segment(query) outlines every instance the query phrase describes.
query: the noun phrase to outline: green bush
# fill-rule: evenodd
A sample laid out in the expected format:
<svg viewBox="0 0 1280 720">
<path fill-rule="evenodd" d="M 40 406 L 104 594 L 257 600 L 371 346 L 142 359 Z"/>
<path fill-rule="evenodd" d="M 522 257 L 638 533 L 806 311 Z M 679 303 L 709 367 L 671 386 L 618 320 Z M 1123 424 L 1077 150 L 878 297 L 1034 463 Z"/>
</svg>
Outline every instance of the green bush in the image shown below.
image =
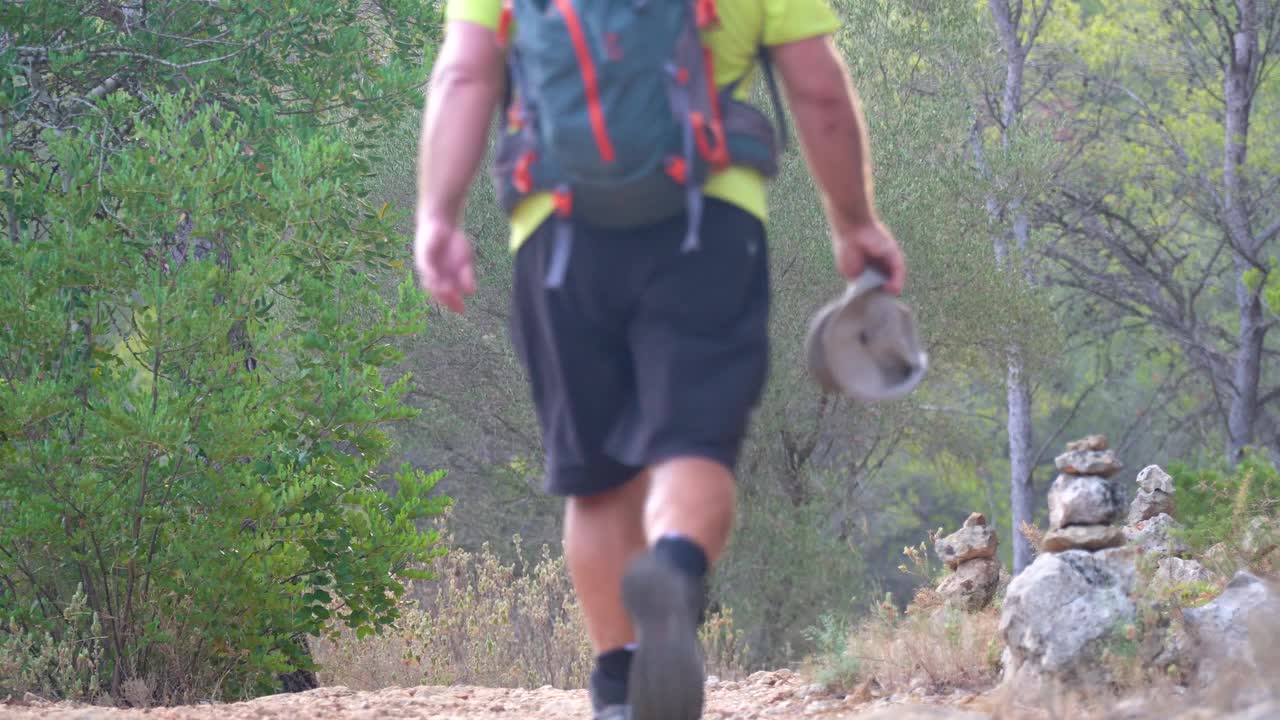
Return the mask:
<svg viewBox="0 0 1280 720">
<path fill-rule="evenodd" d="M 1171 464 L 1167 471 L 1174 477 L 1176 492 L 1175 499 L 1178 518 L 1186 526 L 1185 537 L 1196 550 L 1201 551 L 1221 541 L 1235 547 L 1239 544 L 1251 518 L 1262 516 L 1276 517 L 1280 510 L 1280 471 L 1263 453 L 1248 453 L 1234 469 L 1224 467 L 1196 469 L 1180 464 Z"/>
<path fill-rule="evenodd" d="M 77 4 L 5 3 L 0 9 L 0 159 L 4 241 L 0 245 L 0 653 L 13 672 L 0 673 L 0 697 L 20 681 L 55 695 L 86 698 L 97 690 L 134 703 L 250 694 L 279 689 L 278 675 L 312 668 L 304 639 L 336 620 L 363 634 L 392 622 L 411 569 L 439 552 L 438 536 L 416 526 L 448 502 L 430 494 L 439 475 L 385 467 L 393 449 L 384 426 L 415 415 L 402 401 L 410 379 L 383 377 L 398 360 L 394 339 L 423 331 L 426 301 L 407 281 L 390 294 L 374 278 L 397 271 L 405 252 L 393 229 L 394 214 L 364 201 L 371 171 L 363 152 L 421 98 L 414 91 L 440 23 L 433 4 L 411 0 L 258 0 L 210 5 L 163 1 L 83 13 Z M 50 644 L 95 649 L 93 659 L 50 662 L 40 652 Z M 358 124 L 360 142 L 346 140 L 342 124 Z"/>
</svg>

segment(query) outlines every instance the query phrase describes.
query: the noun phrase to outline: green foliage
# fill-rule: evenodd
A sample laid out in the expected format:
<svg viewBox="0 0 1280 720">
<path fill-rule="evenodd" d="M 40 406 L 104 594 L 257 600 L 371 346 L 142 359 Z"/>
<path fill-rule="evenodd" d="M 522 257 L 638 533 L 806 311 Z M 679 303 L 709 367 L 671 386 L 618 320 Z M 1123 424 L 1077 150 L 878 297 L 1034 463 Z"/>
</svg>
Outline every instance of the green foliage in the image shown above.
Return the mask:
<svg viewBox="0 0 1280 720">
<path fill-rule="evenodd" d="M 1185 537 L 1195 550 L 1202 550 L 1218 542 L 1239 543 L 1251 518 L 1259 516 L 1276 517 L 1280 510 L 1280 469 L 1262 453 L 1249 452 L 1234 469 L 1219 466 L 1197 469 L 1180 464 L 1171 464 L 1168 470 L 1175 480 L 1178 518 L 1186 526 Z"/>
<path fill-rule="evenodd" d="M 408 279 L 390 294 L 373 281 L 402 264 L 393 216 L 365 201 L 371 169 L 365 150 L 402 118 L 439 22 L 432 5 L 409 0 L 380 2 L 262 0 L 216 5 L 164 2 L 87 14 L 71 4 L 4 4 L 0 24 L 13 29 L 0 55 L 2 206 L 10 236 L 0 248 L 0 480 L 0 624 L 23 636 L 74 643 L 82 615 L 101 625 L 101 659 L 77 667 L 74 679 L 42 670 L 45 691 L 68 696 L 92 695 L 98 685 L 117 700 L 141 686 L 157 701 L 272 692 L 277 674 L 312 668 L 303 639 L 338 621 L 363 635 L 393 621 L 411 568 L 439 552 L 438 537 L 416 523 L 441 511 L 448 499 L 430 496 L 441 475 L 386 467 L 396 451 L 384 425 L 416 416 L 403 402 L 411 378 L 390 375 L 400 356 L 392 340 L 423 332 L 427 307 Z M 366 137 L 353 144 L 338 125 L 355 122 Z"/>
</svg>

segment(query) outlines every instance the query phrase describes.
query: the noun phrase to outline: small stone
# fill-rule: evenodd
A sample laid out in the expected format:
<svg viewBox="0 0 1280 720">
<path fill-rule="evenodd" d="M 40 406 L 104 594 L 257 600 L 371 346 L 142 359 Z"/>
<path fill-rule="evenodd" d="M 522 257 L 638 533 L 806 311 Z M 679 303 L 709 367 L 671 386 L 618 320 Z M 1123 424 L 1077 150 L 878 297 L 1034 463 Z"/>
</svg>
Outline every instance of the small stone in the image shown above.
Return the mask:
<svg viewBox="0 0 1280 720">
<path fill-rule="evenodd" d="M 1239 711 L 1224 720 L 1274 720 L 1280 717 L 1280 701 L 1272 701 L 1254 705 L 1246 709 Z"/>
<path fill-rule="evenodd" d="M 1181 526 L 1167 514 L 1162 514 L 1123 528 L 1125 539 L 1137 548 L 1141 554 L 1161 557 L 1176 556 L 1180 557 L 1188 554 L 1190 550 L 1186 543 L 1173 534 Z"/>
<path fill-rule="evenodd" d="M 972 512 L 965 521 L 963 527 L 985 527 L 987 524 L 987 520 L 984 514 L 979 512 Z"/>
<path fill-rule="evenodd" d="M 1104 525 L 1074 525 L 1052 530 L 1043 537 L 1042 548 L 1045 552 L 1060 553 L 1069 550 L 1083 550 L 1096 551 L 1123 545 L 1125 541 L 1124 531 L 1116 527 Z"/>
<path fill-rule="evenodd" d="M 1245 568 L 1245 564 L 1239 554 L 1225 544 L 1220 542 L 1207 549 L 1201 558 L 1204 565 L 1212 572 L 1224 578 L 1232 577 L 1236 572 Z"/>
<path fill-rule="evenodd" d="M 804 711 L 806 715 L 812 715 L 834 711 L 840 709 L 840 703 L 830 700 L 818 700 L 809 703 L 806 707 Z"/>
<path fill-rule="evenodd" d="M 1048 496 L 1050 515 L 1050 529 L 1057 529 L 1073 525 L 1104 525 L 1112 523 L 1121 513 L 1121 500 L 1118 486 L 1104 478 L 1096 476 L 1077 476 L 1065 474 L 1059 476 L 1051 486 Z"/>
<path fill-rule="evenodd" d="M 872 680 L 865 680 L 856 687 L 846 698 L 847 704 L 861 704 L 870 702 L 875 696 L 875 692 L 878 691 L 878 687 L 873 690 Z"/>
<path fill-rule="evenodd" d="M 1158 490 L 1171 495 L 1176 491 L 1173 479 L 1170 475 L 1157 465 L 1149 465 L 1139 472 L 1136 481 L 1142 489 L 1149 492 Z"/>
<path fill-rule="evenodd" d="M 1142 521 L 1150 519 L 1161 514 L 1166 514 L 1172 517 L 1175 513 L 1175 507 L 1173 496 L 1161 490 L 1147 490 L 1143 489 L 1138 492 L 1130 506 L 1128 518 L 1128 524 L 1132 525 Z"/>
<path fill-rule="evenodd" d="M 1258 516 L 1252 519 L 1247 526 L 1241 542 L 1241 549 L 1247 558 L 1254 560 L 1260 560 L 1275 550 L 1280 546 L 1280 521 L 1270 518 Z"/>
<path fill-rule="evenodd" d="M 993 528 L 982 526 L 966 526 L 954 533 L 936 541 L 935 552 L 946 565 L 954 570 L 963 562 L 979 558 L 993 557 L 998 547 L 998 539 Z"/>
<path fill-rule="evenodd" d="M 979 558 L 961 564 L 954 573 L 946 577 L 938 587 L 937 592 L 950 604 L 967 612 L 977 612 L 988 606 L 994 597 L 1001 578 L 1001 566 L 994 558 Z"/>
<path fill-rule="evenodd" d="M 829 694 L 829 688 L 822 684 L 815 683 L 808 685 L 800 691 L 800 696 L 804 698 L 813 698 L 819 696 Z"/>
<path fill-rule="evenodd" d="M 1100 451 L 1086 450 L 1084 451 L 1070 451 L 1058 456 L 1055 460 L 1056 467 L 1063 473 L 1082 476 L 1091 475 L 1109 477 L 1123 469 L 1123 464 L 1109 451 Z"/>
<path fill-rule="evenodd" d="M 1097 451 L 1104 451 L 1109 449 L 1109 443 L 1108 438 L 1104 435 L 1099 434 L 1095 435 L 1089 435 L 1084 438 L 1067 444 L 1066 449 L 1070 452 Z"/>
<path fill-rule="evenodd" d="M 1166 592 L 1175 588 L 1196 583 L 1210 583 L 1213 579 L 1212 573 L 1198 561 L 1185 559 L 1177 557 L 1167 557 L 1160 560 L 1156 571 L 1152 577 L 1151 582 L 1152 589 L 1158 593 Z"/>
</svg>

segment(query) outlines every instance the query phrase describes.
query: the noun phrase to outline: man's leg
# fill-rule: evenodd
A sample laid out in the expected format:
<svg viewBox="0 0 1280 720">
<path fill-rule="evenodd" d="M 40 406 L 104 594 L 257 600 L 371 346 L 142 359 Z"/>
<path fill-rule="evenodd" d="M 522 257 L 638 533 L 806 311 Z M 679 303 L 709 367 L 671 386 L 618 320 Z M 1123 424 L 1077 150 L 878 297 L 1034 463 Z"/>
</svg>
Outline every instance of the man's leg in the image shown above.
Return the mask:
<svg viewBox="0 0 1280 720">
<path fill-rule="evenodd" d="M 706 576 L 726 547 L 734 520 L 736 496 L 734 471 L 751 413 L 761 394 L 768 367 L 768 268 L 763 225 L 751 215 L 723 202 L 709 200 L 704 209 L 700 246 L 696 252 L 682 253 L 680 235 L 657 239 L 661 261 L 651 274 L 628 333 L 636 371 L 638 414 L 628 434 L 614 436 L 608 448 L 620 462 L 645 465 L 651 470 L 650 490 L 645 506 L 645 538 L 651 550 L 632 561 L 623 581 L 623 600 L 633 619 L 638 642 L 629 685 L 633 720 L 695 720 L 702 714 L 704 669 L 696 630 L 706 605 Z"/>
<path fill-rule="evenodd" d="M 732 472 L 721 463 L 697 457 L 685 457 L 666 461 L 654 467 L 644 510 L 645 537 L 651 546 L 663 539 L 683 538 L 692 543 L 704 554 L 708 566 L 716 562 L 727 544 L 733 524 L 736 504 L 736 488 Z"/>
<path fill-rule="evenodd" d="M 635 634 L 622 600 L 622 577 L 631 559 L 645 550 L 645 535 L 642 521 L 648 480 L 647 475 L 640 475 L 625 484 L 598 494 L 569 498 L 566 504 L 564 534 L 565 554 L 570 574 L 597 660 L 591 679 L 591 690 L 596 707 L 625 704 L 627 700 L 627 680 Z"/>
</svg>

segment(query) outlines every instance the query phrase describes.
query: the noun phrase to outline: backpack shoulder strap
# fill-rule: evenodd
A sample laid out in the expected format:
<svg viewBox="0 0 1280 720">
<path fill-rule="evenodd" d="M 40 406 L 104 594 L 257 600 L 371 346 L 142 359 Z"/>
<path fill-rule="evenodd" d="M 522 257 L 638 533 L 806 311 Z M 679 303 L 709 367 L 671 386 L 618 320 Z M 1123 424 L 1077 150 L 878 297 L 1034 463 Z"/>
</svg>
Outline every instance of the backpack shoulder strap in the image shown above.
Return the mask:
<svg viewBox="0 0 1280 720">
<path fill-rule="evenodd" d="M 777 81 L 774 73 L 772 60 L 767 47 L 761 43 L 758 49 L 758 61 L 765 79 L 779 133 L 780 149 L 785 152 L 789 143 L 789 134 L 783 102 Z"/>
</svg>

